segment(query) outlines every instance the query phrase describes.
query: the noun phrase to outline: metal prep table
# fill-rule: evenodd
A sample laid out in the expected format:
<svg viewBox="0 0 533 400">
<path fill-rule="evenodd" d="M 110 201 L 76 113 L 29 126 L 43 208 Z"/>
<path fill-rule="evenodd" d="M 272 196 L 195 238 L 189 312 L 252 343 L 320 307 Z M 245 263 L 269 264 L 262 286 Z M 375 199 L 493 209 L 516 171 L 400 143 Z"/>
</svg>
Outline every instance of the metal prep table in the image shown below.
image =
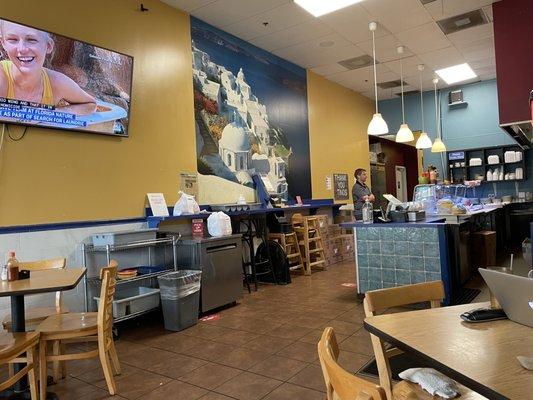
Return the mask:
<svg viewBox="0 0 533 400">
<path fill-rule="evenodd" d="M 235 234 L 231 236 L 203 238 L 182 238 L 177 250 L 178 269 L 194 269 L 202 271 L 201 294 L 201 312 L 205 312 L 234 302 L 243 296 L 242 244 L 241 234 Z"/>
</svg>

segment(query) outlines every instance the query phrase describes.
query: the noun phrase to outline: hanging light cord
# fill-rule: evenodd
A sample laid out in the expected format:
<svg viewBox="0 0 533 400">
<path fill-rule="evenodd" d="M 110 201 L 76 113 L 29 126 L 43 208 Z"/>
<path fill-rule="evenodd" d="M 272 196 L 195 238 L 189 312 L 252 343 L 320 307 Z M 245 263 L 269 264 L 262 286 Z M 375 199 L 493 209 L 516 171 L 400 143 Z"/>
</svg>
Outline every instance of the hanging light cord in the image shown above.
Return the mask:
<svg viewBox="0 0 533 400">
<path fill-rule="evenodd" d="M 437 82 L 434 82 L 434 89 L 435 105 L 435 109 L 437 133 L 437 138 L 440 138 L 440 125 L 438 108 L 439 106 L 437 100 Z"/>
<path fill-rule="evenodd" d="M 373 29 L 372 32 L 373 52 L 373 67 L 374 77 L 375 97 L 375 103 L 376 113 L 378 113 L 378 105 L 377 86 L 377 81 L 376 62 L 375 42 L 375 33 Z"/>
<path fill-rule="evenodd" d="M 405 120 L 404 103 L 404 94 L 403 75 L 403 67 L 402 58 L 400 54 L 400 64 L 401 82 L 401 94 L 402 94 L 401 98 L 402 106 L 402 118 L 403 124 L 405 124 Z"/>
<path fill-rule="evenodd" d="M 421 109 L 422 127 L 422 132 L 425 132 L 424 117 L 423 95 L 422 73 L 422 71 L 420 71 L 420 91 L 421 105 Z"/>
</svg>

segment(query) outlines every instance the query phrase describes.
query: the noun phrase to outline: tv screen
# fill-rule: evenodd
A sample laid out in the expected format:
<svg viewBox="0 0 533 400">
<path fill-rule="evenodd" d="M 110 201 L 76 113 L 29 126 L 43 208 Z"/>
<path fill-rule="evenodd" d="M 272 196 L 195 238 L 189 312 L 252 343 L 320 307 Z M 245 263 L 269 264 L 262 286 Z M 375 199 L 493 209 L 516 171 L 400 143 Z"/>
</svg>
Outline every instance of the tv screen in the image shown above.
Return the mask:
<svg viewBox="0 0 533 400">
<path fill-rule="evenodd" d="M 80 131 L 118 136 L 128 136 L 128 129 L 132 81 L 133 57 L 80 41 L 5 19 L 0 19 L 0 123 L 12 123 L 43 127 Z"/>
</svg>

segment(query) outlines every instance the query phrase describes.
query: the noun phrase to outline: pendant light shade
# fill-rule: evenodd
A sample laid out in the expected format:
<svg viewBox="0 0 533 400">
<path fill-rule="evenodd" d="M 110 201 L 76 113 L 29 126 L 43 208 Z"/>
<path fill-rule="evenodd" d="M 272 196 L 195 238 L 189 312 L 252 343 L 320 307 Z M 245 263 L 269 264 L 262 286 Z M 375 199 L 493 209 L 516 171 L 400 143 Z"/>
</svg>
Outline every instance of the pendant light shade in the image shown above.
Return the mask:
<svg viewBox="0 0 533 400">
<path fill-rule="evenodd" d="M 420 97 L 421 111 L 422 131 L 416 143 L 415 147 L 418 149 L 427 149 L 432 147 L 432 141 L 428 135 L 425 131 L 424 108 L 423 101 L 423 90 L 422 77 L 422 73 L 424 69 L 424 64 L 418 65 L 418 69 L 420 73 Z"/>
<path fill-rule="evenodd" d="M 419 149 L 427 149 L 432 147 L 432 142 L 430 138 L 426 132 L 422 132 L 418 139 L 416 143 L 416 148 Z"/>
<path fill-rule="evenodd" d="M 412 132 L 408 125 L 405 121 L 404 98 L 403 81 L 403 72 L 402 55 L 404 51 L 403 45 L 397 48 L 398 53 L 400 56 L 400 68 L 401 80 L 400 78 L 401 86 L 401 94 L 402 116 L 402 123 L 397 133 L 396 138 L 396 142 L 403 143 L 414 141 L 414 137 Z"/>
<path fill-rule="evenodd" d="M 440 122 L 440 104 L 437 98 L 437 88 L 438 78 L 434 78 L 433 81 L 434 86 L 435 106 L 436 126 L 437 132 L 437 136 L 435 140 L 431 149 L 431 153 L 437 153 L 446 152 L 446 148 L 444 142 L 442 141 L 440 127 L 441 123 Z"/>
<path fill-rule="evenodd" d="M 371 121 L 368 126 L 367 133 L 368 135 L 377 136 L 384 135 L 388 133 L 389 131 L 388 126 L 386 122 L 380 113 L 375 113 Z"/>
<path fill-rule="evenodd" d="M 440 138 L 436 138 L 431 148 L 431 152 L 434 153 L 446 152 L 446 148 L 445 145 Z"/>
<path fill-rule="evenodd" d="M 375 113 L 367 128 L 367 134 L 369 135 L 378 136 L 387 134 L 389 131 L 387 123 L 379 112 L 378 107 L 377 82 L 376 62 L 375 41 L 375 31 L 377 28 L 377 22 L 369 22 L 369 29 L 372 33 L 373 51 L 373 66 L 374 78 L 375 100 Z"/>
</svg>

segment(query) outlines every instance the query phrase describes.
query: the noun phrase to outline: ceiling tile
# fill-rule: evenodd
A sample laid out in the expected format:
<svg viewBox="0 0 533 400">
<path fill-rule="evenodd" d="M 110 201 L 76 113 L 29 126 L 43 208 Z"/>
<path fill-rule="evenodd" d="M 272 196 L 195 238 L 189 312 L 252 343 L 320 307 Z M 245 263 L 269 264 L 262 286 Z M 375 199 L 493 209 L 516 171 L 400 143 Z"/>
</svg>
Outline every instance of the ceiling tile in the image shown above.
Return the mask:
<svg viewBox="0 0 533 400">
<path fill-rule="evenodd" d="M 378 100 L 386 100 L 388 99 L 397 97 L 389 90 L 383 89 L 379 89 L 378 87 Z M 371 91 L 360 92 L 362 95 L 373 100 L 375 99 L 375 94 L 374 90 L 369 90 Z M 391 127 L 389 127 L 390 131 Z"/>
<path fill-rule="evenodd" d="M 493 22 L 493 12 L 492 5 L 490 5 L 482 8 L 489 21 Z"/>
<path fill-rule="evenodd" d="M 390 32 L 395 33 L 413 28 L 427 23 L 432 22 L 432 18 L 419 0 L 374 0 L 361 3 L 361 7 L 365 9 L 370 15 L 386 27 Z"/>
<path fill-rule="evenodd" d="M 487 6 L 498 0 L 438 0 L 427 4 L 426 3 L 425 7 L 433 18 L 437 21 L 448 17 L 458 15 Z"/>
<path fill-rule="evenodd" d="M 419 56 L 425 64 L 434 70 L 440 69 L 459 64 L 465 63 L 465 59 L 463 56 L 455 47 L 451 46 L 451 47 L 446 48 L 431 52 L 426 53 Z"/>
<path fill-rule="evenodd" d="M 480 61 L 495 57 L 494 40 L 493 36 L 492 38 L 487 38 L 474 42 L 470 43 L 466 45 L 457 46 L 459 50 L 463 55 L 468 62 Z"/>
<path fill-rule="evenodd" d="M 367 67 L 335 74 L 329 76 L 328 79 L 360 92 L 371 90 L 373 90 L 374 85 L 373 66 Z M 386 66 L 379 64 L 377 67 L 377 79 L 378 83 L 399 79 L 399 75 L 389 70 Z"/>
<path fill-rule="evenodd" d="M 250 40 L 251 43 L 268 51 L 284 48 L 328 35 L 334 32 L 332 29 L 318 20 L 312 20 L 294 26 L 281 31 L 258 37 L 254 39 Z"/>
<path fill-rule="evenodd" d="M 403 74 L 404 77 L 418 74 L 418 65 L 425 63 L 417 56 L 410 56 L 402 58 Z M 399 60 L 396 60 L 384 63 L 390 70 L 400 75 L 400 65 Z"/>
<path fill-rule="evenodd" d="M 449 47 L 450 43 L 442 32 L 434 22 L 432 22 L 418 27 L 395 34 L 398 39 L 413 52 L 417 54 L 425 53 L 443 48 Z"/>
<path fill-rule="evenodd" d="M 348 40 L 354 43 L 366 41 L 371 37 L 371 32 L 369 29 L 368 24 L 374 20 L 360 5 L 356 4 L 345 9 L 320 17 L 320 20 L 329 26 Z M 378 28 L 375 33 L 376 38 L 379 38 L 391 34 L 382 24 L 378 24 Z"/>
<path fill-rule="evenodd" d="M 218 0 L 161 0 L 165 3 L 171 6 L 187 12 L 190 12 L 203 6 L 213 3 Z"/>
<path fill-rule="evenodd" d="M 223 27 L 224 30 L 239 37 L 244 40 L 249 40 L 257 37 L 266 35 L 286 29 L 290 27 L 309 20 L 313 17 L 310 14 L 292 2 L 262 13 L 257 14 L 251 17 Z M 269 23 L 265 27 L 264 23 Z"/>
<path fill-rule="evenodd" d="M 196 17 L 204 21 L 217 27 L 222 27 L 252 16 L 275 8 L 281 5 L 288 3 L 288 0 L 246 0 L 246 4 L 244 7 L 242 0 L 219 0 L 213 3 L 210 3 L 193 11 L 192 14 Z"/>
<path fill-rule="evenodd" d="M 495 57 L 488 57 L 490 58 L 475 60 L 477 61 L 471 61 L 467 60 L 469 64 L 474 70 L 477 68 L 491 67 L 495 67 L 496 63 L 495 62 Z"/>
<path fill-rule="evenodd" d="M 337 63 L 333 63 L 331 64 L 323 65 L 316 67 L 312 68 L 312 71 L 320 75 L 325 76 L 331 75 L 337 73 L 347 71 L 347 69 L 339 64 Z"/>
<path fill-rule="evenodd" d="M 480 25 L 467 29 L 462 30 L 448 35 L 448 39 L 456 46 L 467 45 L 472 42 L 478 41 L 484 39 L 494 36 L 493 23 L 485 23 L 487 24 Z"/>
<path fill-rule="evenodd" d="M 399 57 L 397 50 L 397 47 L 403 44 L 393 35 L 389 35 L 381 38 L 376 39 L 376 59 L 382 63 L 397 60 Z M 368 54 L 372 56 L 372 40 L 369 40 L 358 44 L 359 47 Z M 403 57 L 405 58 L 410 56 L 414 53 L 411 52 L 409 47 L 404 48 L 404 52 Z"/>
</svg>

